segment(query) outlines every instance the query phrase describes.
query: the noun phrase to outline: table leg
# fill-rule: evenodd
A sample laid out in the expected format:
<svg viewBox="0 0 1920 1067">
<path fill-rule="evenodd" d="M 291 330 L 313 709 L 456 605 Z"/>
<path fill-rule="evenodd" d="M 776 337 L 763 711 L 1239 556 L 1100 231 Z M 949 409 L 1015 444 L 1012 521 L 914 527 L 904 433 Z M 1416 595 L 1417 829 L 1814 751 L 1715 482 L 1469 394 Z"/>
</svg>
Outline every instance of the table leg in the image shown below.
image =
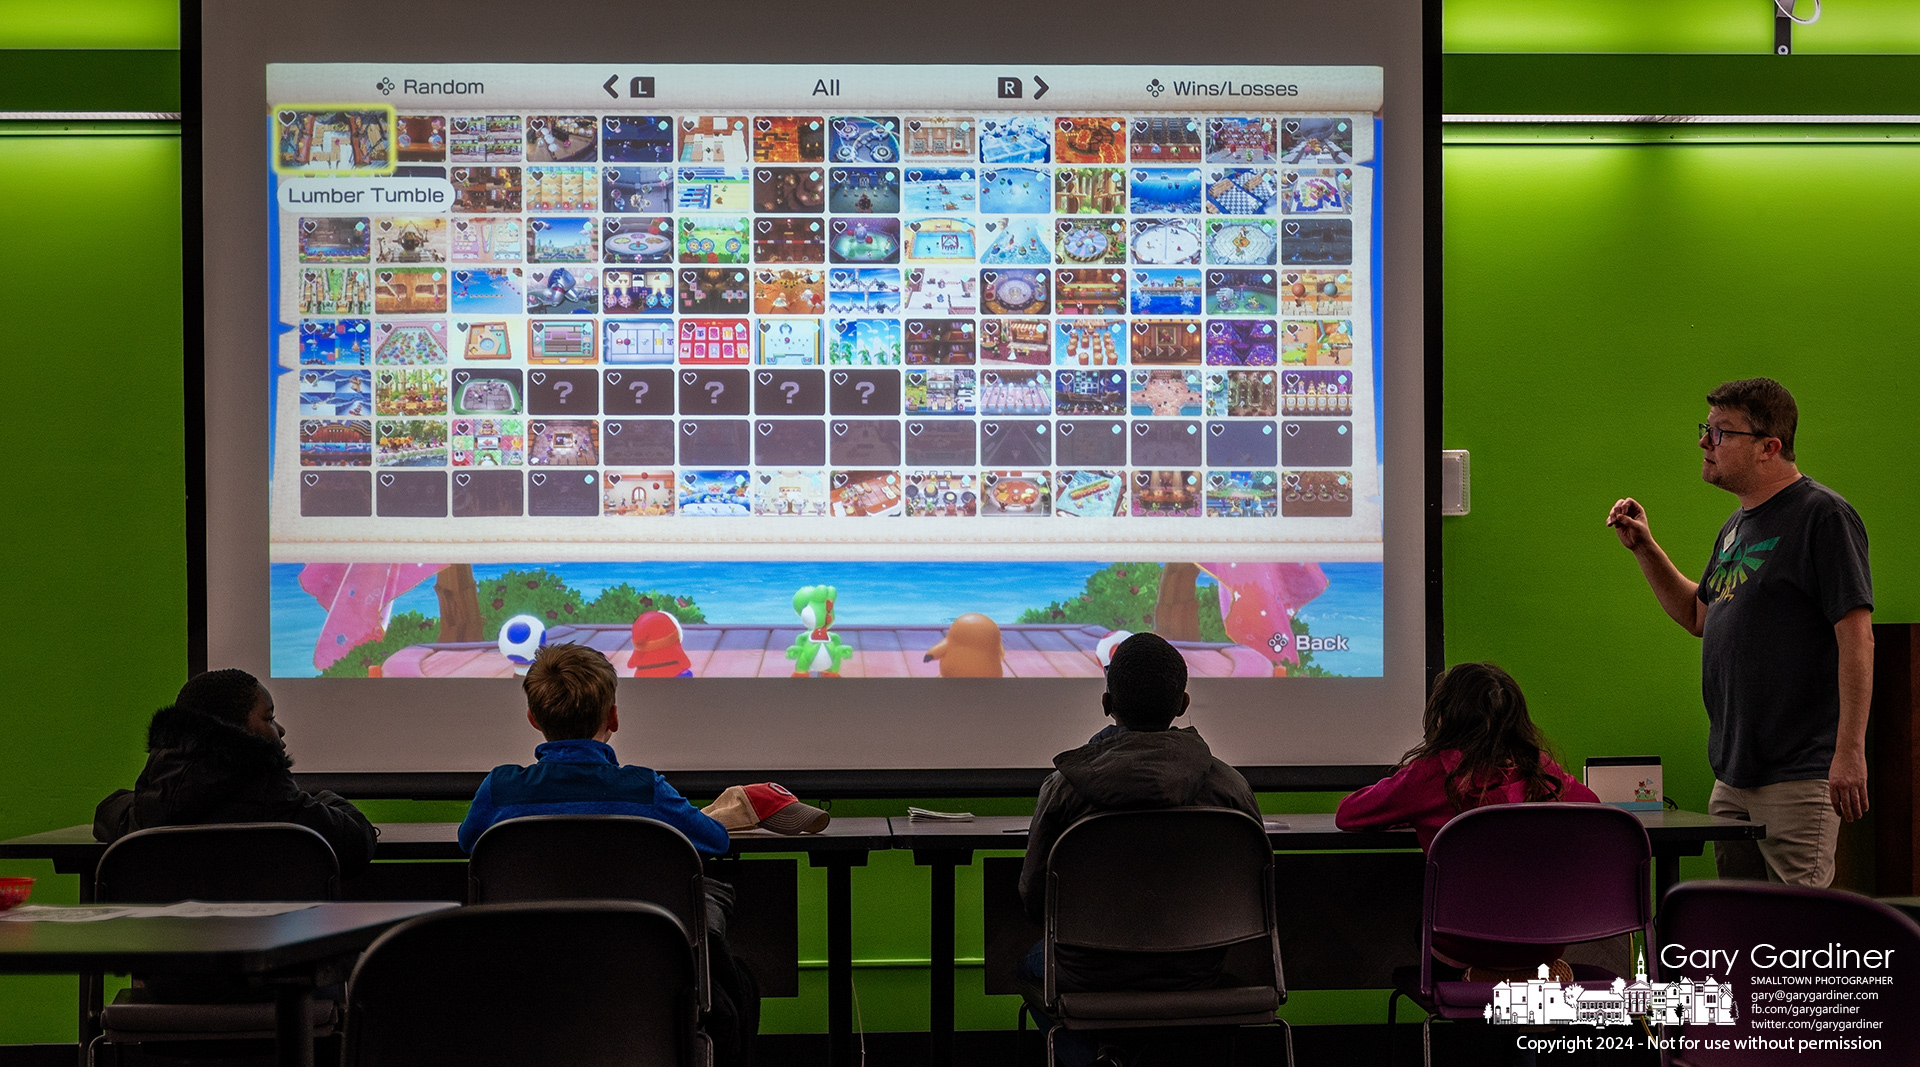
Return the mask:
<svg viewBox="0 0 1920 1067">
<path fill-rule="evenodd" d="M 78 1016 L 77 1029 L 78 1067 L 90 1067 L 91 1048 L 94 1038 L 98 1036 L 98 1017 L 104 997 L 103 975 L 97 972 L 79 974 L 78 979 Z M 93 903 L 96 891 L 95 864 L 89 864 L 79 875 L 78 901 L 83 904 Z"/>
<path fill-rule="evenodd" d="M 276 987 L 275 1013 L 277 1062 L 282 1067 L 314 1067 L 314 1048 L 311 1017 L 312 988 L 304 984 L 287 984 Z"/>
<path fill-rule="evenodd" d="M 853 1067 L 858 1058 L 853 1029 L 853 989 L 852 968 L 850 874 L 852 866 L 864 866 L 868 860 L 865 852 L 817 852 L 810 855 L 809 864 L 827 868 L 828 1060 L 830 1067 Z"/>
<path fill-rule="evenodd" d="M 955 1020 L 955 871 L 957 866 L 971 863 L 971 853 L 966 851 L 927 850 L 915 852 L 915 864 L 929 867 L 931 888 L 929 964 L 929 1067 L 950 1067 L 953 1061 Z"/>
<path fill-rule="evenodd" d="M 1680 856 L 1677 852 L 1661 851 L 1655 853 L 1655 878 L 1654 903 L 1656 912 L 1667 891 L 1679 880 Z"/>
</svg>

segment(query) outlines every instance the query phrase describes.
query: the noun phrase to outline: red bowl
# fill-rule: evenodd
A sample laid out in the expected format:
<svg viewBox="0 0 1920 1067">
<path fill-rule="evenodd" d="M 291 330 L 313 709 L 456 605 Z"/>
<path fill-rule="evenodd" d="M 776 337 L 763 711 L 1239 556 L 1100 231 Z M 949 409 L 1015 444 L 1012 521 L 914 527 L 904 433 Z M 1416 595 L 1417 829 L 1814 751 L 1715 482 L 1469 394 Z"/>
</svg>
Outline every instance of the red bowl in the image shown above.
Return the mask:
<svg viewBox="0 0 1920 1067">
<path fill-rule="evenodd" d="M 35 881 L 33 877 L 0 877 L 0 911 L 6 910 L 22 903 L 28 899 Z"/>
</svg>

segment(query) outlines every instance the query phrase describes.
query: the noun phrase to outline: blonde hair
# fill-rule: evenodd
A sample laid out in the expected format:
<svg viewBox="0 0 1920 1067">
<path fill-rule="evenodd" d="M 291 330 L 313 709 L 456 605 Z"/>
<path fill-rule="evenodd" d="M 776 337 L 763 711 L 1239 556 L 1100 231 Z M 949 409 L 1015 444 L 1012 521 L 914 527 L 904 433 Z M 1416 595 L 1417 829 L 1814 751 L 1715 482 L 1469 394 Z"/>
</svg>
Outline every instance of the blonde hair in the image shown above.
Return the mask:
<svg viewBox="0 0 1920 1067">
<path fill-rule="evenodd" d="M 617 675 L 610 661 L 601 653 L 578 643 L 562 643 L 540 647 L 522 683 L 531 715 L 548 741 L 593 738 L 604 726 L 615 699 Z"/>
</svg>

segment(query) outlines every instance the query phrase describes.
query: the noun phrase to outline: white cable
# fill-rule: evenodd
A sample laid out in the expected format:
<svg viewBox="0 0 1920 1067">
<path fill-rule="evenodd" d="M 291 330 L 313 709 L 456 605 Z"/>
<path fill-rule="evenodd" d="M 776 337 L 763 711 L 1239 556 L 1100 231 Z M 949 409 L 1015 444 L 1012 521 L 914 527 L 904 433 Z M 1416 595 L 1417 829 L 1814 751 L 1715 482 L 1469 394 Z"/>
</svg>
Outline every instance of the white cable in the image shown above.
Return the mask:
<svg viewBox="0 0 1920 1067">
<path fill-rule="evenodd" d="M 856 1017 L 856 1030 L 859 1040 L 859 1067 L 865 1067 L 866 1061 L 866 1051 L 864 1041 L 864 1025 L 861 1012 L 856 982 L 850 976 L 849 981 Z"/>
<path fill-rule="evenodd" d="M 1821 16 L 1821 0 L 1813 0 L 1813 13 L 1811 17 L 1803 18 L 1796 16 L 1793 9 L 1797 6 L 1797 0 L 1774 0 L 1774 4 L 1779 14 L 1800 25 L 1808 25 L 1818 22 Z"/>
</svg>

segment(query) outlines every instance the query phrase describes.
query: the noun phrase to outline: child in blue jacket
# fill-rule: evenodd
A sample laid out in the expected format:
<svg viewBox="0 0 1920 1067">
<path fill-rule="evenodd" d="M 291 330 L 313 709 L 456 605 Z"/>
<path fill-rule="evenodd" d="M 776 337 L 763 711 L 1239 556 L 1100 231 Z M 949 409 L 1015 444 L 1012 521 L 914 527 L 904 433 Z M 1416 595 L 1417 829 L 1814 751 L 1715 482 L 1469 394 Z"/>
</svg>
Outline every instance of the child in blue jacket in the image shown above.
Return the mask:
<svg viewBox="0 0 1920 1067">
<path fill-rule="evenodd" d="M 619 814 L 653 818 L 679 829 L 702 855 L 723 855 L 729 848 L 727 830 L 680 795 L 660 774 L 645 766 L 621 765 L 609 741 L 619 726 L 615 695 L 617 674 L 604 654 L 576 643 L 542 646 L 522 683 L 528 702 L 528 720 L 548 740 L 536 747 L 533 766 L 504 765 L 494 768 L 479 788 L 457 836 L 463 850 L 470 853 L 483 832 L 497 822 L 521 816 L 564 814 Z"/>
</svg>

